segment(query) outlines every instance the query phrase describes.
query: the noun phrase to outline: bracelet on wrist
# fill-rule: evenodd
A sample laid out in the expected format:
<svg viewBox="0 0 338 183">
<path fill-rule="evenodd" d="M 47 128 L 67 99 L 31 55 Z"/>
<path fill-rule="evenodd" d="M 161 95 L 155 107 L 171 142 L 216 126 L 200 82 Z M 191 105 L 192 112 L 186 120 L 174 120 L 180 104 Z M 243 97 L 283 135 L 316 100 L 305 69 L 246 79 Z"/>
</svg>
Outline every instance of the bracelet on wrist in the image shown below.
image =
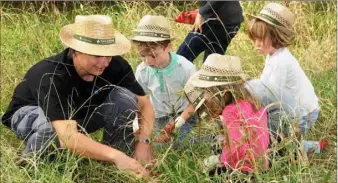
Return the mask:
<svg viewBox="0 0 338 183">
<path fill-rule="evenodd" d="M 135 138 L 135 142 L 138 143 L 140 142 L 146 144 L 151 144 L 151 139 L 147 138 Z"/>
</svg>

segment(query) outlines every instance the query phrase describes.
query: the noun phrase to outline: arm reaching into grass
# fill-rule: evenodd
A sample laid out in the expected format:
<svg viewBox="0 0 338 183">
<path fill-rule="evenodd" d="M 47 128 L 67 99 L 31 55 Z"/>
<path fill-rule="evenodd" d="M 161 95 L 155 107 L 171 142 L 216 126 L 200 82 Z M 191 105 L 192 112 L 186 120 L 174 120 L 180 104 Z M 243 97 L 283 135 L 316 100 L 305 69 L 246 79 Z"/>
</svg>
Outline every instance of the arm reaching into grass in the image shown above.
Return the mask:
<svg viewBox="0 0 338 183">
<path fill-rule="evenodd" d="M 141 125 L 139 137 L 137 138 L 144 139 L 151 139 L 154 123 L 155 118 L 154 117 L 154 111 L 152 106 L 147 96 L 138 96 L 138 109 L 139 113 L 138 116 L 142 116 L 140 119 L 140 125 Z M 152 152 L 152 148 L 150 144 L 142 143 L 144 142 L 140 142 L 136 144 L 134 158 L 135 156 L 135 159 L 141 162 L 147 163 L 151 161 L 153 158 Z"/>
<path fill-rule="evenodd" d="M 193 115 L 195 110 L 194 106 L 190 103 L 189 104 L 187 107 L 182 113 L 175 121 L 175 128 L 180 128 L 185 122 L 187 120 Z M 178 119 L 179 118 L 181 119 Z"/>
<path fill-rule="evenodd" d="M 121 170 L 130 170 L 142 175 L 145 176 L 150 175 L 147 171 L 139 162 L 120 151 L 103 144 L 99 143 L 87 136 L 77 131 L 77 125 L 75 120 L 58 120 L 51 122 L 57 134 L 62 148 L 66 148 L 73 152 L 79 153 L 82 156 L 91 158 L 97 160 L 105 161 L 113 163 Z"/>
<path fill-rule="evenodd" d="M 178 129 L 185 124 L 186 120 L 187 120 L 193 115 L 195 110 L 194 106 L 193 106 L 190 102 L 188 106 L 182 113 L 182 114 L 173 121 L 167 124 L 161 131 L 162 135 L 154 139 L 155 142 L 164 142 L 168 141 L 172 138 L 170 134 L 178 132 L 176 130 Z"/>
</svg>

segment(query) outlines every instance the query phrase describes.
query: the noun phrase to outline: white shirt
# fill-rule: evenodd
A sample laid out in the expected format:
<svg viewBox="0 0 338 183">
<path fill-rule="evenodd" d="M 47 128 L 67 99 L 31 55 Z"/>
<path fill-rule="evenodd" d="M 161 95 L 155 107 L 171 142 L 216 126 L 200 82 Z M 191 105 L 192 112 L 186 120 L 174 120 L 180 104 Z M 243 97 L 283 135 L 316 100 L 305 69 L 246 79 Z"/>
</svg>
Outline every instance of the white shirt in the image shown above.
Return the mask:
<svg viewBox="0 0 338 183">
<path fill-rule="evenodd" d="M 155 118 L 158 118 L 170 115 L 174 113 L 183 112 L 187 107 L 189 103 L 185 95 L 183 89 L 190 76 L 196 71 L 196 66 L 184 57 L 171 52 L 171 59 L 170 64 L 165 68 L 156 70 L 163 71 L 163 75 L 162 73 L 164 87 L 161 88 L 158 75 L 151 73 L 155 70 L 144 63 L 139 64 L 136 70 L 136 79 L 142 87 L 144 91 L 149 92 L 151 102 L 155 112 Z M 169 67 L 171 67 L 170 71 L 165 71 Z M 171 63 L 176 63 L 173 68 Z"/>
<path fill-rule="evenodd" d="M 297 60 L 290 52 L 286 47 L 278 49 L 273 55 L 268 55 L 265 61 L 265 66 L 261 75 L 260 79 L 264 82 L 270 83 L 278 87 L 281 93 L 286 92 L 290 94 L 295 101 L 294 101 L 296 109 L 294 110 L 298 112 L 299 117 L 307 116 L 306 115 L 314 110 L 319 108 L 318 99 L 315 93 L 314 88 L 310 81 L 300 66 Z"/>
</svg>

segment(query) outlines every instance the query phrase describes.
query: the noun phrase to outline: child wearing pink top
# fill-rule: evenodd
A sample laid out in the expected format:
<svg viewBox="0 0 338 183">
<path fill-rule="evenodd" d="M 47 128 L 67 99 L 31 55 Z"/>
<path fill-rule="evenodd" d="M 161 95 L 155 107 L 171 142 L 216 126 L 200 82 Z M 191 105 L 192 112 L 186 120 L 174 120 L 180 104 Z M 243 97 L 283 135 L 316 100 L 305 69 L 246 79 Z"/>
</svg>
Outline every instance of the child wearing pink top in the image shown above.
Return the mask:
<svg viewBox="0 0 338 183">
<path fill-rule="evenodd" d="M 225 107 L 222 113 L 223 121 L 223 128 L 225 132 L 228 136 L 224 142 L 224 147 L 221 155 L 220 160 L 223 166 L 232 169 L 237 169 L 243 172 L 252 172 L 255 167 L 258 168 L 262 167 L 267 169 L 268 165 L 268 160 L 266 154 L 265 154 L 268 149 L 269 141 L 269 135 L 267 123 L 267 114 L 262 107 L 258 110 L 255 110 L 255 108 L 250 102 L 240 99 L 237 103 L 233 103 L 226 106 Z M 254 166 L 252 165 L 260 163 L 262 166 Z"/>
<path fill-rule="evenodd" d="M 223 148 L 220 156 L 212 156 L 204 161 L 205 167 L 210 168 L 219 162 L 226 170 L 238 170 L 247 173 L 262 171 L 267 170 L 269 163 L 267 156 L 269 141 L 269 134 L 267 114 L 262 106 L 261 102 L 257 97 L 244 87 L 246 76 L 241 67 L 241 61 L 239 57 L 226 55 L 210 54 L 199 71 L 191 76 L 186 85 L 191 85 L 193 89 L 189 90 L 185 87 L 186 94 L 190 102 L 194 105 L 195 109 L 200 115 L 201 118 L 210 117 L 212 121 L 221 121 L 221 129 L 223 136 Z"/>
</svg>

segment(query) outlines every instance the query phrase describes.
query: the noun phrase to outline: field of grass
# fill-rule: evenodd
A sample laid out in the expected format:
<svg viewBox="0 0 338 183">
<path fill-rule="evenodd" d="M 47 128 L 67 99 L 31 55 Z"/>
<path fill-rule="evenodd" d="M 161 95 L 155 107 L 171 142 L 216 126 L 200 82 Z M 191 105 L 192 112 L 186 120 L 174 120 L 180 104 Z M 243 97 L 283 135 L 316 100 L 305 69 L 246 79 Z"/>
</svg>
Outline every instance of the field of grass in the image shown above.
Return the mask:
<svg viewBox="0 0 338 183">
<path fill-rule="evenodd" d="M 1 70 L 0 115 L 4 113 L 12 95 L 15 86 L 19 83 L 30 66 L 42 59 L 59 52 L 64 48 L 59 39 L 59 30 L 65 25 L 73 22 L 75 15 L 104 14 L 112 17 L 115 28 L 130 38 L 139 21 L 145 14 L 157 14 L 166 16 L 170 20 L 172 32 L 176 38 L 173 43 L 174 52 L 181 43 L 191 27 L 187 25 L 175 23 L 173 19 L 179 11 L 197 8 L 197 4 L 185 3 L 153 3 L 152 5 L 142 2 L 98 3 L 60 3 L 56 6 L 46 3 L 38 2 L 32 3 L 2 3 L 0 11 L 1 35 Z M 337 120 L 336 71 L 336 26 L 337 22 L 336 15 L 336 2 L 283 2 L 296 16 L 295 29 L 297 33 L 294 40 L 294 44 L 290 47 L 291 52 L 298 58 L 301 65 L 311 81 L 320 100 L 321 111 L 318 121 L 308 136 L 308 139 L 329 139 L 330 147 L 325 153 L 309 156 L 309 164 L 305 165 L 298 161 L 290 161 L 295 148 L 287 142 L 275 147 L 272 151 L 284 145 L 289 153 L 282 157 L 275 157 L 272 161 L 272 167 L 266 172 L 255 175 L 255 182 L 304 182 L 308 183 L 327 182 L 336 182 L 336 144 L 337 138 L 336 124 Z M 141 182 L 125 172 L 118 171 L 113 165 L 81 158 L 66 151 L 53 161 L 43 160 L 36 158 L 31 159 L 31 165 L 23 167 L 17 166 L 16 161 L 18 154 L 23 149 L 23 142 L 16 139 L 15 135 L 4 126 L 0 124 L 0 182 L 100 182 Z M 155 179 L 159 182 L 183 183 L 204 182 L 211 182 L 210 177 L 203 173 L 203 159 L 211 154 L 207 144 L 200 144 L 194 145 L 184 144 L 182 149 L 175 150 L 170 146 L 155 151 L 155 155 L 159 160 L 155 167 L 158 175 Z M 228 49 L 227 54 L 241 56 L 244 67 L 251 77 L 258 77 L 263 68 L 265 56 L 257 55 L 246 34 L 246 20 L 242 25 L 240 30 Z M 257 13 L 264 6 L 265 2 L 242 2 L 244 14 Z M 217 178 L 231 182 L 240 179 L 244 180 L 250 178 L 245 175 L 235 172 Z M 134 51 L 123 56 L 130 62 L 134 70 L 140 62 Z M 199 128 L 194 131 L 195 135 L 204 130 L 211 130 L 210 125 L 201 124 Z M 194 62 L 199 68 L 201 64 L 202 55 Z M 99 132 L 92 136 L 99 140 Z"/>
</svg>

